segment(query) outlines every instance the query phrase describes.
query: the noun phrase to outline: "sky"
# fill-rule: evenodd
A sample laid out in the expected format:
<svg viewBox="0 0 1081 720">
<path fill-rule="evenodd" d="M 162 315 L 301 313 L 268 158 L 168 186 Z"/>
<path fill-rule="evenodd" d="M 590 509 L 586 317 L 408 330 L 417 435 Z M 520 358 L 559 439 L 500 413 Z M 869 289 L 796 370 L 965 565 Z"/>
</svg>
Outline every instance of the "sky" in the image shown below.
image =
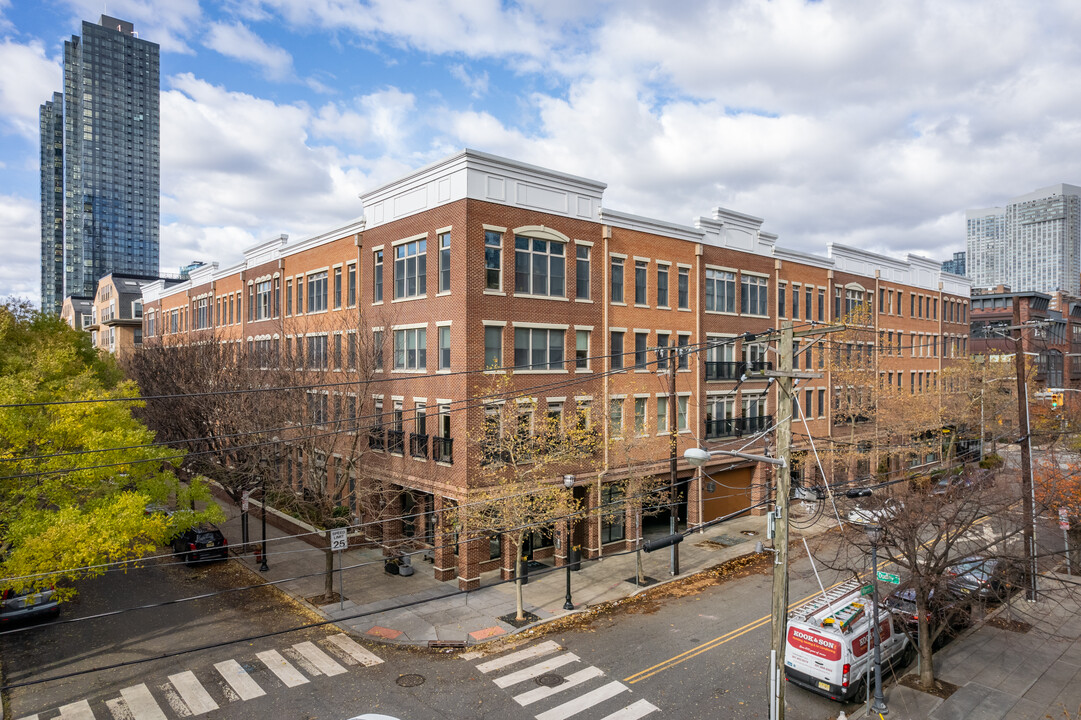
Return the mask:
<svg viewBox="0 0 1081 720">
<path fill-rule="evenodd" d="M 1016 195 L 1061 182 L 1081 184 L 1081 42 L 1081 4 L 1074 0 L 900 0 L 884 3 L 861 0 L 664 0 L 366 0 L 167 0 L 0 0 L 0 296 L 17 295 L 40 301 L 39 106 L 62 88 L 63 42 L 105 13 L 134 23 L 138 35 L 161 46 L 161 266 L 168 273 L 194 260 L 233 263 L 245 248 L 287 232 L 294 240 L 328 230 L 364 214 L 358 195 L 467 147 L 606 182 L 604 207 L 688 225 L 720 206 L 762 218 L 782 247 L 823 254 L 830 241 L 899 257 L 911 252 L 943 261 L 964 248 L 964 210 L 1001 205 Z"/>
</svg>

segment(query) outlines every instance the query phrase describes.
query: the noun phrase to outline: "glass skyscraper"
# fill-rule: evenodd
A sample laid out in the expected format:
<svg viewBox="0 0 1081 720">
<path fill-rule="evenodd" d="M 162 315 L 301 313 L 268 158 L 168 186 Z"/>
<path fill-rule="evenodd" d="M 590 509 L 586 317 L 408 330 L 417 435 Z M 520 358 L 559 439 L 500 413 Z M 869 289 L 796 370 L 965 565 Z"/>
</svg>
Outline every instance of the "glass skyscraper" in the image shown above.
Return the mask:
<svg viewBox="0 0 1081 720">
<path fill-rule="evenodd" d="M 975 288 L 988 288 L 1004 284 L 1014 291 L 1063 292 L 1073 295 L 1081 294 L 1081 187 L 1065 184 L 1056 184 L 1012 199 L 1003 207 L 966 211 L 967 249 L 967 270 Z"/>
<path fill-rule="evenodd" d="M 42 281 L 42 310 L 58 312 L 65 296 L 93 296 L 99 278 L 113 272 L 138 276 L 157 277 L 159 265 L 160 143 L 160 78 L 158 45 L 138 38 L 131 23 L 102 15 L 98 25 L 83 21 L 82 34 L 65 43 L 63 96 L 58 93 L 41 107 Z"/>
</svg>

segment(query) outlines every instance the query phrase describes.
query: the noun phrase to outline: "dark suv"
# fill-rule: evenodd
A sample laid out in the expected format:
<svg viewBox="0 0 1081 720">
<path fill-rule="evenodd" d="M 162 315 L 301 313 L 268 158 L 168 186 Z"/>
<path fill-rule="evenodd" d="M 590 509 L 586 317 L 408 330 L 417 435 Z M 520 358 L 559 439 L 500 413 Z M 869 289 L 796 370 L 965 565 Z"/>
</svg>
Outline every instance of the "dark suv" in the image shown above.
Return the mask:
<svg viewBox="0 0 1081 720">
<path fill-rule="evenodd" d="M 172 549 L 179 559 L 190 565 L 195 563 L 218 559 L 226 559 L 228 555 L 228 542 L 218 528 L 211 524 L 205 524 L 190 529 L 182 533 L 172 541 Z"/>
</svg>

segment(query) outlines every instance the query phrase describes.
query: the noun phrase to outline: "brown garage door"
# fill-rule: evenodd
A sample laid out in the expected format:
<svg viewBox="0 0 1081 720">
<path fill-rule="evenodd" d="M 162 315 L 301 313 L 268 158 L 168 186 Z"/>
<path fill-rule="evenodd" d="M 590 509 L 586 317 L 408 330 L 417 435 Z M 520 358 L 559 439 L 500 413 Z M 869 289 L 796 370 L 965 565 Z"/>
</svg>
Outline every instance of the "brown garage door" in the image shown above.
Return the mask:
<svg viewBox="0 0 1081 720">
<path fill-rule="evenodd" d="M 750 489 L 752 474 L 752 468 L 742 468 L 720 473 L 711 473 L 711 478 L 703 478 L 703 521 L 708 521 L 737 511 L 749 507 L 751 500 L 751 493 Z"/>
</svg>

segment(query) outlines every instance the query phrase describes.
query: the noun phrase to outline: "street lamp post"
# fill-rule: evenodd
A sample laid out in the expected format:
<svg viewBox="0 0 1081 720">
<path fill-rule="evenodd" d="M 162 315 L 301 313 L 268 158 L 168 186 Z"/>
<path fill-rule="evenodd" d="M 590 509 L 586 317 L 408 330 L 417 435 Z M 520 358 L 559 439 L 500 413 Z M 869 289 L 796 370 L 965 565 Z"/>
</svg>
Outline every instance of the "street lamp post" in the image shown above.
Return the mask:
<svg viewBox="0 0 1081 720">
<path fill-rule="evenodd" d="M 261 555 L 262 562 L 259 568 L 261 572 L 267 572 L 269 568 L 267 561 L 266 519 L 267 511 L 266 486 L 266 471 L 264 470 L 261 477 L 261 528 L 262 532 Z"/>
<path fill-rule="evenodd" d="M 872 575 L 872 611 L 874 627 L 868 634 L 869 640 L 873 643 L 874 653 L 874 696 L 871 708 L 873 714 L 888 714 L 888 709 L 882 692 L 879 611 L 879 602 L 877 586 L 877 547 L 883 537 L 883 529 L 876 525 L 868 525 L 865 530 L 871 543 Z"/>
<path fill-rule="evenodd" d="M 569 531 L 566 540 L 566 595 L 563 609 L 569 611 L 574 609 L 571 592 L 571 573 L 573 545 L 570 537 L 571 533 Z M 576 479 L 574 474 L 565 474 L 563 477 L 563 482 L 568 491 L 572 491 Z M 571 525 L 568 522 L 568 531 Z"/>
</svg>

